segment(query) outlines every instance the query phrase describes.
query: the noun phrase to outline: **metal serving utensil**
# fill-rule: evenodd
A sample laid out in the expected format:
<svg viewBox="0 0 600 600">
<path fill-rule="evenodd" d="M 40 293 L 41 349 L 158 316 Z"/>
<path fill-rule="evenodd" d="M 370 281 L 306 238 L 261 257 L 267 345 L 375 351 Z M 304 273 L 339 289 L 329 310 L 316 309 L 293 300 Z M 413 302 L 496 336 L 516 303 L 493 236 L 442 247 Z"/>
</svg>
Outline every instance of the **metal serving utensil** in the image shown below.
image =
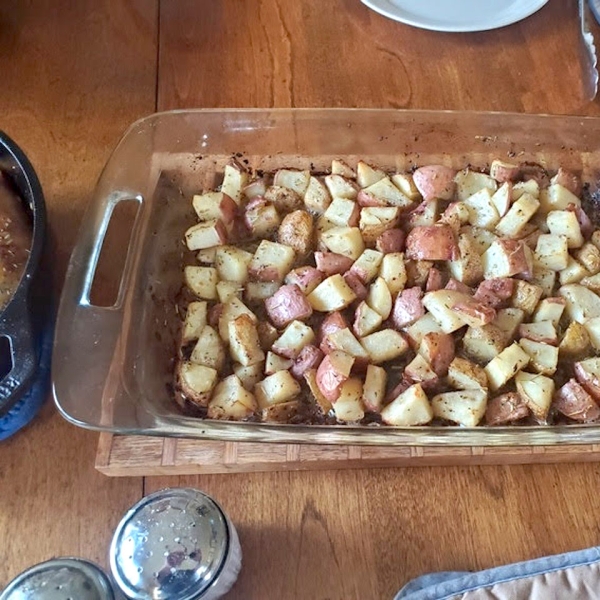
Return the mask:
<svg viewBox="0 0 600 600">
<path fill-rule="evenodd" d="M 593 34 L 591 28 L 592 18 L 593 20 L 592 11 L 597 19 L 600 14 L 600 0 L 590 0 L 589 3 L 585 0 L 579 0 L 579 12 L 581 33 L 580 37 L 582 49 L 581 56 L 584 72 L 585 70 L 584 83 L 584 91 L 586 98 L 591 101 L 595 99 L 598 91 L 598 82 L 599 78 L 597 66 L 597 57 Z"/>
</svg>

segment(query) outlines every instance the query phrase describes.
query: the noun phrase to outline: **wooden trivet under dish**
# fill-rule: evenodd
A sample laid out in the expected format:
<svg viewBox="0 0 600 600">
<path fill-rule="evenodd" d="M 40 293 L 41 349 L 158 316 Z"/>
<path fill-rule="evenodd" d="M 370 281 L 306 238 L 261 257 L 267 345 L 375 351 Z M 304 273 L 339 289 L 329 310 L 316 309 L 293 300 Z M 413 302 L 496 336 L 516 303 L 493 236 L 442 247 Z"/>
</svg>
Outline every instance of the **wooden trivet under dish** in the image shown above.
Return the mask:
<svg viewBox="0 0 600 600">
<path fill-rule="evenodd" d="M 95 467 L 104 475 L 115 476 L 185 475 L 275 471 L 322 470 L 408 466 L 524 464 L 583 462 L 600 461 L 600 444 L 574 445 L 498 447 L 443 447 L 437 446 L 403 447 L 319 445 L 205 441 L 188 439 L 135 436 L 123 436 L 101 433 L 99 440 Z"/>
</svg>

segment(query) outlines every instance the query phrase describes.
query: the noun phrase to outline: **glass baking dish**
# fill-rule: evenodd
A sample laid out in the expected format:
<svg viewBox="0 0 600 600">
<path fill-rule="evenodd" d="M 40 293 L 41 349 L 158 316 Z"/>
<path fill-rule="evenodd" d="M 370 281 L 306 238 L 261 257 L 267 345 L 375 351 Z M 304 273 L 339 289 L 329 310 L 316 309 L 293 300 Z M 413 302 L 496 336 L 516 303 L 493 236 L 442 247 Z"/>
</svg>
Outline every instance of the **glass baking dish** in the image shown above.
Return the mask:
<svg viewBox="0 0 600 600">
<path fill-rule="evenodd" d="M 179 322 L 174 302 L 182 284 L 183 231 L 192 218 L 191 194 L 218 184 L 218 174 L 232 155 L 254 169 L 272 170 L 284 166 L 325 170 L 336 157 L 352 163 L 359 157 L 389 169 L 408 169 L 415 164 L 442 163 L 456 167 L 488 165 L 492 158 L 513 158 L 518 161 L 535 161 L 553 170 L 560 166 L 580 172 L 595 193 L 600 169 L 600 118 L 493 113 L 343 109 L 316 109 L 246 110 L 175 111 L 152 115 L 133 124 L 115 149 L 99 180 L 70 261 L 60 305 L 53 359 L 53 388 L 57 406 L 65 418 L 82 427 L 125 434 L 142 434 L 242 441 L 384 445 L 443 445 L 454 446 L 529 445 L 600 442 L 600 425 L 482 427 L 475 428 L 426 426 L 413 428 L 245 423 L 203 420 L 183 415 L 170 393 Z M 125 261 L 116 302 L 110 307 L 94 306 L 89 296 L 105 234 L 114 209 L 123 201 L 136 202 L 139 208 L 133 227 L 119 241 Z"/>
</svg>

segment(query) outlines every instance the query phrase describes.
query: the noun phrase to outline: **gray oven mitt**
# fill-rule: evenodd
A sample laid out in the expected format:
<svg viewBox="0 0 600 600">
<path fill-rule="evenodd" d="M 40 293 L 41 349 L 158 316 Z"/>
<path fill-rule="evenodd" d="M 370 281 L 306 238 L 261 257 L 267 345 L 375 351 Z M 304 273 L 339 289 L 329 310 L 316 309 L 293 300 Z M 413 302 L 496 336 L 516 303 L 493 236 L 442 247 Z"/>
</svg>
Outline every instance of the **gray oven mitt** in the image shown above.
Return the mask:
<svg viewBox="0 0 600 600">
<path fill-rule="evenodd" d="M 600 600 L 600 546 L 587 549 L 494 568 L 475 573 L 465 572 L 444 572 L 422 576 L 410 582 L 395 596 L 395 600 L 569 600 Z"/>
</svg>

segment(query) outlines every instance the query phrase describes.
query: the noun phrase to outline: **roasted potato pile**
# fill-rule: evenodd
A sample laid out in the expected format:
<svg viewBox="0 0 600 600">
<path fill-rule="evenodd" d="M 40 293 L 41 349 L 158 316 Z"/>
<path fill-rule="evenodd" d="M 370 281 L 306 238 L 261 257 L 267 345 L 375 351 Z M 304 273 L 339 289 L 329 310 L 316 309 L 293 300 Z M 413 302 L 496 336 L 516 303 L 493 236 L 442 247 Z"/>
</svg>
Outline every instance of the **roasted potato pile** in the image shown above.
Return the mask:
<svg viewBox="0 0 600 600">
<path fill-rule="evenodd" d="M 595 421 L 600 418 L 600 259 L 600 229 L 595 229 L 581 205 L 581 183 L 577 175 L 561 169 L 551 175 L 538 165 L 493 161 L 488 171 L 456 170 L 440 165 L 426 165 L 408 173 L 389 173 L 359 160 L 354 168 L 336 159 L 329 174 L 319 177 L 306 170 L 282 169 L 270 175 L 254 178 L 235 161 L 226 167 L 221 188 L 195 196 L 192 202 L 198 221 L 184 233 L 185 245 L 197 258 L 184 268 L 186 311 L 176 375 L 176 397 L 183 407 L 194 407 L 207 418 L 282 422 L 353 423 L 411 426 L 439 423 L 466 426 Z"/>
</svg>

